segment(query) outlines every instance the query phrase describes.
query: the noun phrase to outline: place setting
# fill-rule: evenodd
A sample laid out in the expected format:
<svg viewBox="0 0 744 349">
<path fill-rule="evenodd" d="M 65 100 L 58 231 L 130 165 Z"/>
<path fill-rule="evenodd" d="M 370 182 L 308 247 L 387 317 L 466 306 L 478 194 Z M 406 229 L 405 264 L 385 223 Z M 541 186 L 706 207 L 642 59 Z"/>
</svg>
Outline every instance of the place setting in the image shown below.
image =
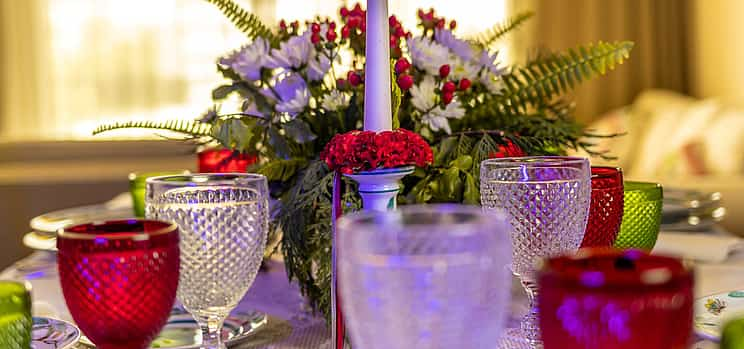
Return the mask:
<svg viewBox="0 0 744 349">
<path fill-rule="evenodd" d="M 699 295 L 725 276 L 712 268 L 735 267 L 744 243 L 720 224 L 735 214 L 720 191 L 681 188 L 640 174 L 636 168 L 617 165 L 614 154 L 600 145 L 626 133 L 597 131 L 576 120 L 571 93 L 580 83 L 609 74 L 630 59 L 635 45 L 632 41 L 599 41 L 531 57 L 524 63 L 513 63 L 495 43 L 535 15 L 532 11 L 520 12 L 478 35 L 459 35 L 465 24 L 432 9 L 419 9 L 409 18 L 392 14 L 387 0 L 374 0 L 341 6 L 337 14 L 268 24 L 234 0 L 205 0 L 205 5 L 225 17 L 242 35 L 243 45 L 215 60 L 219 81 L 211 94 L 214 105 L 194 120 L 103 120 L 92 132 L 95 136 L 125 129 L 143 129 L 192 146 L 194 167 L 127 168 L 119 182 L 130 190 L 102 203 L 55 210 L 32 218 L 22 243 L 35 251 L 0 273 L 0 285 L 0 348 L 5 349 L 201 349 L 254 348 L 291 349 L 489 348 L 498 349 L 671 349 L 734 348 L 744 337 L 744 289 Z"/>
</svg>

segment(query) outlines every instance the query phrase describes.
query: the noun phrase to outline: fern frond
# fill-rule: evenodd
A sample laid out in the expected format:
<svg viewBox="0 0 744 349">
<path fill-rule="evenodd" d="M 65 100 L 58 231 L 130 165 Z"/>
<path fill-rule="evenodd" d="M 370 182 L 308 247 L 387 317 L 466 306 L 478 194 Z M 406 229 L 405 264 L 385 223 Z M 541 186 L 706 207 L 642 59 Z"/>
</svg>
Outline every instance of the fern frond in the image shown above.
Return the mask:
<svg viewBox="0 0 744 349">
<path fill-rule="evenodd" d="M 531 105 L 542 105 L 556 97 L 574 88 L 579 83 L 612 70 L 627 59 L 634 45 L 634 42 L 626 41 L 609 43 L 601 41 L 597 43 L 570 49 L 562 53 L 557 53 L 543 56 L 521 68 L 516 68 L 509 74 L 502 76 L 504 87 L 503 93 L 496 98 L 504 110 L 512 113 L 521 114 L 527 113 Z"/>
<path fill-rule="evenodd" d="M 214 5 L 232 22 L 235 27 L 246 34 L 249 38 L 254 39 L 258 37 L 262 37 L 274 45 L 278 41 L 269 28 L 255 15 L 247 11 L 232 0 L 204 0 Z"/>
<path fill-rule="evenodd" d="M 161 122 L 153 121 L 136 121 L 118 122 L 111 124 L 98 126 L 91 134 L 95 135 L 117 129 L 134 128 L 161 130 L 165 130 L 188 135 L 192 137 L 200 137 L 211 136 L 212 125 L 196 121 L 184 120 L 169 120 Z"/>
<path fill-rule="evenodd" d="M 288 159 L 278 159 L 271 161 L 260 167 L 256 172 L 263 175 L 270 181 L 278 181 L 285 182 L 292 178 L 297 172 L 308 164 L 308 160 L 304 158 L 292 158 Z"/>
<path fill-rule="evenodd" d="M 488 47 L 506 34 L 517 28 L 534 15 L 534 12 L 530 11 L 526 11 L 515 15 L 485 31 L 475 36 L 471 41 L 484 47 Z"/>
</svg>

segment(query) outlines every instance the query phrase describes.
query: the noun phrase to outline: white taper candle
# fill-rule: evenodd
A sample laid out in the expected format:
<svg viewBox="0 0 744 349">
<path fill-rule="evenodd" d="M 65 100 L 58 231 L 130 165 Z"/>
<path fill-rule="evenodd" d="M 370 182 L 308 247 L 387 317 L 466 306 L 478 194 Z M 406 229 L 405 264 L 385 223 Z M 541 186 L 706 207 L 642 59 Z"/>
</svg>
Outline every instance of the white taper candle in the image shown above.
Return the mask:
<svg viewBox="0 0 744 349">
<path fill-rule="evenodd" d="M 364 115 L 364 129 L 378 132 L 392 129 L 390 65 L 388 7 L 387 0 L 367 0 L 366 53 Z"/>
</svg>

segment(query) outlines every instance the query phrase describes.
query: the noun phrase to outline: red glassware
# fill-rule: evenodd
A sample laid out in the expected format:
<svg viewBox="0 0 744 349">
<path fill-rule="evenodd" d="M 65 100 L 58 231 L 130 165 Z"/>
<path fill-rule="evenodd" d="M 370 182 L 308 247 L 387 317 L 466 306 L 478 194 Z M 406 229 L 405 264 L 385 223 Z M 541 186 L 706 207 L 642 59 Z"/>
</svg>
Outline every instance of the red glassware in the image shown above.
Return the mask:
<svg viewBox="0 0 744 349">
<path fill-rule="evenodd" d="M 230 172 L 245 173 L 248 166 L 249 166 L 257 162 L 257 155 L 235 152 L 229 149 L 208 149 L 198 153 L 198 167 L 200 173 L 225 173 Z"/>
<path fill-rule="evenodd" d="M 175 224 L 158 221 L 137 219 L 86 224 L 69 227 L 60 232 L 57 240 L 59 273 L 64 297 L 72 317 L 83 332 L 99 349 L 135 349 L 146 348 L 166 323 L 174 303 L 178 283 L 180 259 L 178 230 Z"/>
<path fill-rule="evenodd" d="M 620 169 L 612 167 L 591 167 L 591 187 L 592 185 L 590 210 L 585 235 L 582 242 L 581 247 L 608 247 L 612 246 L 618 235 L 623 215 L 624 200 L 623 183 L 623 177 Z"/>
<path fill-rule="evenodd" d="M 539 275 L 539 305 L 541 334 L 545 349 L 678 349 L 688 348 L 692 326 L 693 285 L 694 281 L 692 270 L 679 259 L 652 255 L 639 250 L 617 250 L 605 248 L 581 250 L 577 255 L 556 257 L 545 261 Z"/>
</svg>

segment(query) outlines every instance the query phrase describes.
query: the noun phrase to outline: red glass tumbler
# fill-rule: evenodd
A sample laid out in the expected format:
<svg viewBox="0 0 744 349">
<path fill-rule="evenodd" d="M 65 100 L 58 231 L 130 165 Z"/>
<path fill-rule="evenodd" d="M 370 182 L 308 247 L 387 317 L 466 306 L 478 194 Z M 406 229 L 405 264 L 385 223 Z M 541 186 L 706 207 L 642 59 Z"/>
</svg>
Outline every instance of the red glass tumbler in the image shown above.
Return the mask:
<svg viewBox="0 0 744 349">
<path fill-rule="evenodd" d="M 257 159 L 256 155 L 236 152 L 229 149 L 208 149 L 198 153 L 198 167 L 200 173 L 225 173 L 229 172 L 236 173 L 242 173 L 246 172 L 248 166 L 256 163 Z"/>
<path fill-rule="evenodd" d="M 654 255 L 638 250 L 616 250 L 607 248 L 581 250 L 577 255 L 556 257 L 546 260 L 539 274 L 539 305 L 541 334 L 545 349 L 688 349 L 692 327 L 693 275 L 691 268 L 678 259 Z"/>
<path fill-rule="evenodd" d="M 99 349 L 137 349 L 146 348 L 166 323 L 174 303 L 178 283 L 180 259 L 178 230 L 175 224 L 152 220 L 137 219 L 78 225 L 60 230 L 57 242 L 58 251 L 58 265 L 63 294 L 72 317 L 83 332 Z"/>
<path fill-rule="evenodd" d="M 623 215 L 624 200 L 623 183 L 623 178 L 621 169 L 613 167 L 591 167 L 591 201 L 588 221 L 585 234 L 582 242 L 581 247 L 610 247 L 615 241 L 618 235 Z"/>
</svg>

